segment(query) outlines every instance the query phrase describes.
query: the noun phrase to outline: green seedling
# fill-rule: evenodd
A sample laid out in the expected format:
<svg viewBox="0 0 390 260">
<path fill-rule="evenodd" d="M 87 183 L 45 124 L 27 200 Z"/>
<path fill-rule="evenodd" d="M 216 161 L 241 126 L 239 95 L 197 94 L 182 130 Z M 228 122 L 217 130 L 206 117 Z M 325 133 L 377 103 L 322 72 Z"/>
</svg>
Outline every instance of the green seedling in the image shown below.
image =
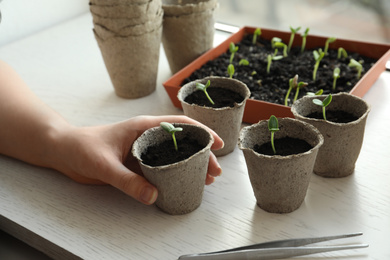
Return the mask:
<svg viewBox="0 0 390 260">
<path fill-rule="evenodd" d="M 257 40 L 257 39 L 261 34 L 261 29 L 259 28 L 257 28 L 254 32 L 252 40 L 253 45 L 254 44 L 256 44 Z"/>
<path fill-rule="evenodd" d="M 271 40 L 271 46 L 274 50 L 275 46 L 275 43 L 280 42 L 282 42 L 282 39 L 277 37 L 273 37 Z"/>
<path fill-rule="evenodd" d="M 228 71 L 229 78 L 233 78 L 234 72 L 235 74 L 235 69 L 233 64 L 229 64 L 227 68 L 227 73 Z"/>
<path fill-rule="evenodd" d="M 304 52 L 306 46 L 306 42 L 308 34 L 310 29 L 308 28 L 307 28 L 302 36 L 302 41 L 301 52 Z"/>
<path fill-rule="evenodd" d="M 322 95 L 323 91 L 323 89 L 322 89 L 318 90 L 318 91 L 314 93 L 315 92 L 307 92 L 306 94 L 309 96 L 317 96 Z"/>
<path fill-rule="evenodd" d="M 357 78 L 360 79 L 362 70 L 363 68 L 362 64 L 354 59 L 351 59 L 349 64 L 347 65 L 352 68 L 356 68 L 357 72 Z"/>
<path fill-rule="evenodd" d="M 313 81 L 317 80 L 316 79 L 317 72 L 320 64 L 320 62 L 325 55 L 325 54 L 322 50 L 322 49 L 317 50 L 319 51 L 315 50 L 313 51 L 314 61 L 315 59 L 315 64 L 313 72 Z"/>
<path fill-rule="evenodd" d="M 279 131 L 278 120 L 274 115 L 271 115 L 271 116 L 268 121 L 268 128 L 271 133 L 271 144 L 274 154 L 276 154 L 276 151 L 274 143 L 274 135 L 276 131 Z"/>
<path fill-rule="evenodd" d="M 305 82 L 299 82 L 296 86 L 296 92 L 293 100 L 293 104 L 298 98 L 300 89 L 305 87 L 309 84 Z"/>
<path fill-rule="evenodd" d="M 288 47 L 288 52 L 290 52 L 294 39 L 295 35 L 301 28 L 302 27 L 299 27 L 295 28 L 295 29 L 290 26 L 290 29 L 291 33 L 289 42 Z"/>
<path fill-rule="evenodd" d="M 270 53 L 267 57 L 267 74 L 271 73 L 270 72 L 271 65 L 273 60 L 279 60 L 283 58 L 283 56 L 282 55 L 275 55 L 275 52 L 272 56 Z M 277 54 L 277 48 L 276 50 L 276 54 Z"/>
<path fill-rule="evenodd" d="M 229 46 L 229 52 L 231 53 L 230 56 L 230 64 L 232 64 L 236 51 L 237 52 L 239 48 L 240 47 L 236 46 L 235 45 L 232 41 Z"/>
<path fill-rule="evenodd" d="M 283 57 L 287 57 L 288 56 L 287 52 L 288 48 L 287 45 L 282 42 L 275 42 L 274 47 L 277 48 L 283 48 Z M 274 56 L 276 56 L 275 54 Z"/>
<path fill-rule="evenodd" d="M 285 97 L 284 105 L 287 106 L 288 106 L 288 98 L 293 88 L 295 88 L 298 84 L 298 75 L 295 75 L 293 79 L 292 77 L 289 81 L 289 88 Z"/>
<path fill-rule="evenodd" d="M 348 54 L 344 48 L 340 47 L 338 49 L 338 53 L 337 58 L 339 59 L 343 57 L 343 58 L 347 58 L 348 56 Z"/>
<path fill-rule="evenodd" d="M 335 91 L 336 87 L 336 83 L 338 78 L 340 78 L 340 68 L 338 67 L 336 67 L 333 72 L 333 83 L 332 90 Z"/>
<path fill-rule="evenodd" d="M 336 38 L 334 37 L 330 37 L 332 38 L 328 38 L 325 43 L 325 46 L 324 51 L 325 55 L 328 55 L 328 52 L 329 44 L 335 42 L 336 40 Z"/>
<path fill-rule="evenodd" d="M 241 59 L 239 62 L 239 65 L 246 66 L 250 65 L 249 64 L 249 61 L 245 59 Z"/>
<path fill-rule="evenodd" d="M 209 95 L 207 91 L 207 88 L 211 85 L 210 80 L 208 80 L 206 84 L 206 85 L 197 82 L 195 85 L 196 85 L 196 88 L 204 92 L 206 96 L 210 102 L 210 103 L 214 105 L 214 102 Z"/>
<path fill-rule="evenodd" d="M 326 107 L 331 103 L 332 99 L 332 95 L 330 94 L 322 101 L 318 99 L 313 99 L 312 102 L 317 105 L 322 107 L 322 111 L 324 120 L 326 121 L 327 120 L 326 117 Z"/>
<path fill-rule="evenodd" d="M 176 140 L 175 135 L 176 132 L 181 131 L 184 129 L 180 127 L 175 127 L 170 123 L 165 122 L 161 122 L 160 124 L 161 128 L 167 132 L 168 133 L 172 135 L 172 137 L 174 144 L 175 150 L 178 151 L 178 148 Z"/>
</svg>

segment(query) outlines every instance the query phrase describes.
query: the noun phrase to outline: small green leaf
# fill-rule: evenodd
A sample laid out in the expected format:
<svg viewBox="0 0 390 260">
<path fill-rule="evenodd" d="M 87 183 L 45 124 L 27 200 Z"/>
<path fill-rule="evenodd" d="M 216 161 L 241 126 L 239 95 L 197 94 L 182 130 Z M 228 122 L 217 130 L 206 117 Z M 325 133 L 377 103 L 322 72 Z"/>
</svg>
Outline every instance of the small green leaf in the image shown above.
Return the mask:
<svg viewBox="0 0 390 260">
<path fill-rule="evenodd" d="M 278 122 L 277 118 L 273 115 L 271 115 L 270 119 L 269 117 L 268 125 L 269 131 L 274 132 L 279 130 Z"/>
<path fill-rule="evenodd" d="M 332 99 L 332 95 L 330 93 L 322 102 L 324 107 L 326 107 L 331 103 Z"/>
<path fill-rule="evenodd" d="M 180 131 L 184 130 L 180 127 L 174 127 L 174 125 L 170 123 L 166 122 L 161 122 L 160 125 L 166 132 L 171 134 L 171 133 L 179 131 Z"/>
<path fill-rule="evenodd" d="M 317 99 L 313 99 L 312 101 L 313 103 L 322 107 L 323 106 L 323 102 L 321 100 Z"/>
<path fill-rule="evenodd" d="M 245 59 L 241 59 L 239 62 L 239 66 L 240 65 L 248 66 L 249 65 L 249 61 Z"/>
<path fill-rule="evenodd" d="M 336 78 L 340 78 L 340 68 L 338 67 L 336 67 L 333 72 L 333 77 Z"/>
</svg>

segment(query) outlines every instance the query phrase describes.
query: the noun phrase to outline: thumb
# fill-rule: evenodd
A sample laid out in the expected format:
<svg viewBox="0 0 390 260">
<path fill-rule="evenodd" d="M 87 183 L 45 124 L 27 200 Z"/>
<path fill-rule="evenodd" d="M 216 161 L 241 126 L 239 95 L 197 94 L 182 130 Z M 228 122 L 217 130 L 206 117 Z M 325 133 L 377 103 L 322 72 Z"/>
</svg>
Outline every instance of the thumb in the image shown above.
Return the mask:
<svg viewBox="0 0 390 260">
<path fill-rule="evenodd" d="M 137 174 L 131 171 L 122 164 L 120 163 L 115 171 L 113 171 L 111 176 L 107 182 L 108 183 L 115 187 L 142 203 L 148 205 L 153 204 L 156 200 L 158 195 L 158 191 L 156 187 L 149 183 L 144 177 Z"/>
</svg>

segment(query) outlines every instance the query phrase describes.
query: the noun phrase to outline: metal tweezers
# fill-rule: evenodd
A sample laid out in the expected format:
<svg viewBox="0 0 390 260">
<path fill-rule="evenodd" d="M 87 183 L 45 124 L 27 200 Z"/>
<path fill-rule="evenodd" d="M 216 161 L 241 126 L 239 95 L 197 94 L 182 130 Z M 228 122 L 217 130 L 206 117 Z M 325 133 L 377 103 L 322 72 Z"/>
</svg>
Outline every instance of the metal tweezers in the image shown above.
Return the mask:
<svg viewBox="0 0 390 260">
<path fill-rule="evenodd" d="M 219 260 L 236 260 L 240 259 L 244 260 L 254 259 L 252 260 L 269 259 L 276 259 L 287 258 L 326 252 L 342 250 L 365 248 L 368 247 L 368 244 L 358 244 L 334 246 L 313 246 L 303 247 L 306 245 L 326 241 L 357 236 L 364 234 L 362 233 L 354 233 L 350 234 L 346 234 L 340 235 L 311 238 L 291 239 L 274 241 L 241 247 L 221 251 L 206 253 L 184 255 L 179 257 L 180 260 L 184 259 Z"/>
</svg>

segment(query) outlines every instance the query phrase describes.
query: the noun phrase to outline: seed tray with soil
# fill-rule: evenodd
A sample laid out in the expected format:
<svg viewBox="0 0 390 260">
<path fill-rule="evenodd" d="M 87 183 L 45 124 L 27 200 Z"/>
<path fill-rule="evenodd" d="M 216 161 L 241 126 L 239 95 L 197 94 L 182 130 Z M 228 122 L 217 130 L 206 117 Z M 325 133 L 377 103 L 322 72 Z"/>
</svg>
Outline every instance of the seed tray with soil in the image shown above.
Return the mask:
<svg viewBox="0 0 390 260">
<path fill-rule="evenodd" d="M 286 93 L 288 89 L 288 80 L 298 74 L 300 81 L 307 81 L 308 85 L 302 92 L 300 96 L 320 88 L 327 94 L 332 85 L 327 78 L 326 73 L 332 73 L 335 66 L 334 59 L 339 47 L 343 47 L 350 57 L 340 60 L 336 59 L 341 70 L 341 76 L 337 81 L 337 88 L 335 92 L 344 91 L 359 97 L 363 96 L 385 69 L 385 65 L 390 56 L 390 45 L 354 41 L 337 38 L 337 40 L 329 45 L 329 55 L 322 59 L 317 75 L 317 80 L 313 83 L 312 76 L 314 64 L 312 50 L 323 49 L 328 37 L 307 35 L 306 52 L 302 54 L 298 53 L 302 42 L 302 37 L 296 33 L 289 57 L 272 62 L 270 73 L 277 75 L 275 79 L 268 80 L 262 77 L 266 74 L 266 57 L 271 51 L 253 54 L 253 57 L 243 57 L 245 50 L 244 44 L 253 34 L 256 28 L 250 27 L 243 27 L 236 33 L 232 35 L 219 45 L 204 54 L 163 83 L 166 90 L 174 105 L 181 109 L 181 105 L 177 98 L 177 93 L 180 87 L 198 70 L 208 63 L 218 59 L 226 60 L 226 56 L 231 56 L 228 51 L 231 41 L 240 47 L 232 63 L 235 65 L 235 73 L 233 77 L 246 83 L 252 92 L 252 98 L 247 101 L 244 114 L 243 121 L 249 123 L 255 123 L 263 119 L 267 119 L 272 115 L 279 117 L 293 117 L 289 106 L 282 105 Z M 251 49 L 265 48 L 273 37 L 279 37 L 283 43 L 288 44 L 291 32 L 286 32 L 261 28 L 261 35 L 258 39 L 258 44 Z M 362 75 L 360 79 L 355 78 L 357 72 L 347 66 L 351 58 L 358 60 L 364 59 Z M 248 66 L 237 65 L 241 58 L 247 59 L 252 66 L 257 65 L 256 74 L 252 75 L 253 69 Z M 215 65 L 223 76 L 227 76 L 227 63 Z M 298 59 L 292 59 L 295 52 L 300 57 L 307 57 L 297 65 Z M 240 71 L 246 73 L 248 79 L 240 79 Z M 292 68 L 288 73 L 286 69 L 279 68 L 279 64 Z M 207 75 L 198 74 L 196 78 L 212 75 L 210 71 Z M 293 90 L 288 103 L 290 106 L 295 90 Z M 354 75 L 346 77 L 349 72 Z M 279 71 L 280 75 L 275 74 Z"/>
</svg>

